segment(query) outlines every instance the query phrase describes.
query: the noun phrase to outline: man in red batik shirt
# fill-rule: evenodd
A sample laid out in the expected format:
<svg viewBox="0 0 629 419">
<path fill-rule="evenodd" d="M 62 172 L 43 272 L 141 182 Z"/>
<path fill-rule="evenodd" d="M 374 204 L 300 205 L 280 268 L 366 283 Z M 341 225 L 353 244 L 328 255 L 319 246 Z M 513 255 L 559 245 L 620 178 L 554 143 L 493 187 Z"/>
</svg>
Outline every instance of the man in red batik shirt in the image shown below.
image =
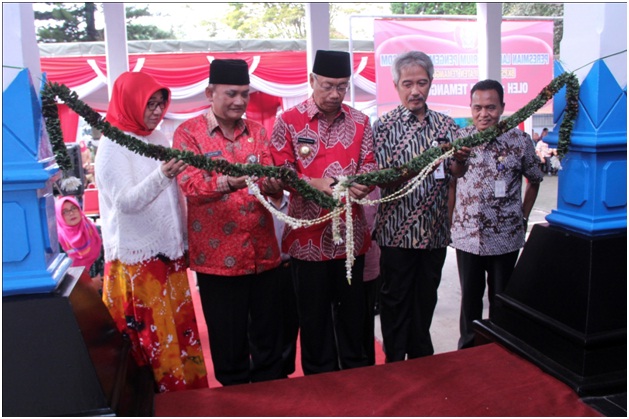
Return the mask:
<svg viewBox="0 0 629 419">
<path fill-rule="evenodd" d="M 355 263 L 353 267 L 351 286 L 346 278 L 345 258 L 345 243 L 334 244 L 332 220 L 309 227 L 294 229 L 286 225 L 282 240 L 282 250 L 291 255 L 291 270 L 295 287 L 300 321 L 300 338 L 303 370 L 306 375 L 369 365 L 362 338 L 365 312 L 363 286 L 364 255 L 372 242 L 362 206 L 355 204 L 352 209 Z M 276 121 L 271 140 L 274 165 L 290 168 L 313 187 L 331 196 L 335 178 L 369 172 L 376 169 L 373 151 L 373 138 L 369 119 L 365 114 L 342 103 L 349 86 L 351 71 L 350 58 L 347 52 L 319 50 L 316 55 L 309 81 L 314 93 L 310 98 L 280 115 Z M 287 215 L 301 219 L 316 219 L 329 212 L 292 191 Z M 348 192 L 355 199 L 364 198 L 373 188 L 363 185 L 353 184 Z M 345 237 L 345 219 L 341 223 L 341 236 Z"/>
<path fill-rule="evenodd" d="M 202 305 L 209 332 L 210 347 L 216 378 L 222 385 L 228 385 L 268 380 L 286 377 L 282 373 L 281 334 L 277 276 L 275 270 L 280 262 L 280 254 L 274 230 L 273 217 L 253 195 L 249 194 L 245 176 L 237 177 L 201 170 L 190 166 L 177 178 L 187 201 L 190 268 L 196 271 Z M 213 105 L 207 113 L 184 122 L 175 132 L 173 147 L 233 163 L 272 165 L 266 130 L 262 125 L 242 118 L 249 100 L 249 77 L 247 63 L 242 60 L 215 60 L 211 62 L 209 85 L 206 89 L 206 95 Z M 259 181 L 262 192 L 267 194 L 282 193 L 279 183 L 272 178 Z"/>
</svg>

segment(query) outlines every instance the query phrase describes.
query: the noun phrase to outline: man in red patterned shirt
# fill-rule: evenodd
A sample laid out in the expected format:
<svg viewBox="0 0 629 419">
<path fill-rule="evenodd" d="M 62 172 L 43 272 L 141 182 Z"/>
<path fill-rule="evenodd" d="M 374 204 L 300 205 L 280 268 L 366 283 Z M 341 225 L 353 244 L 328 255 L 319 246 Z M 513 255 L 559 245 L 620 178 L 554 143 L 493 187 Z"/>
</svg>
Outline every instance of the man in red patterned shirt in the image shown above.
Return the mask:
<svg viewBox="0 0 629 419">
<path fill-rule="evenodd" d="M 190 268 L 196 272 L 203 309 L 208 328 L 211 353 L 216 379 L 224 385 L 270 380 L 285 377 L 282 373 L 281 343 L 277 277 L 275 270 L 280 262 L 280 253 L 275 234 L 272 216 L 255 197 L 248 192 L 245 176 L 235 177 L 202 170 L 190 166 L 177 178 L 187 201 Z M 249 163 L 272 164 L 266 130 L 262 125 L 242 118 L 249 100 L 249 77 L 247 63 L 242 60 L 213 60 L 210 67 L 210 83 L 206 90 L 206 95 L 213 105 L 208 112 L 184 122 L 175 132 L 173 147 L 233 163 Z M 264 194 L 282 193 L 279 183 L 273 179 L 265 179 L 259 183 Z"/>
<path fill-rule="evenodd" d="M 361 205 L 354 205 L 352 212 L 354 235 L 354 253 L 357 257 L 353 266 L 351 286 L 346 280 L 345 243 L 334 244 L 332 220 L 306 228 L 294 229 L 287 225 L 283 233 L 282 250 L 291 255 L 291 267 L 300 318 L 300 338 L 303 370 L 306 375 L 369 365 L 362 339 L 365 313 L 363 287 L 364 255 L 371 244 L 370 234 Z M 330 196 L 337 177 L 364 173 L 377 169 L 373 154 L 373 139 L 369 118 L 363 113 L 344 104 L 343 100 L 348 89 L 351 70 L 349 54 L 345 52 L 319 50 L 316 55 L 309 81 L 314 93 L 310 98 L 280 115 L 276 121 L 271 140 L 274 165 L 289 167 L 313 187 Z M 292 190 L 288 215 L 300 219 L 316 219 L 329 212 Z M 365 198 L 372 188 L 354 183 L 349 189 L 350 196 L 357 199 Z M 344 237 L 345 219 L 341 223 L 341 236 Z"/>
</svg>

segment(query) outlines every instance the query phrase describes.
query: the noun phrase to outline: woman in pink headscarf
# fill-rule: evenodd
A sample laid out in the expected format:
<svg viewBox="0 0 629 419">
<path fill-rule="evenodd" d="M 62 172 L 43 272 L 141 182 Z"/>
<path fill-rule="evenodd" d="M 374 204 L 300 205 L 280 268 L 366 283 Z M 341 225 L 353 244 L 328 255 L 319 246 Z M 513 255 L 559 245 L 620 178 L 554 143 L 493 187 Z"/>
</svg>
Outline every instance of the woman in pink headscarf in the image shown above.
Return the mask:
<svg viewBox="0 0 629 419">
<path fill-rule="evenodd" d="M 67 196 L 62 196 L 56 200 L 55 206 L 57 226 L 58 239 L 61 246 L 64 251 L 72 261 L 72 266 L 84 266 L 92 278 L 100 279 L 102 275 L 103 264 L 102 249 L 102 241 L 100 233 L 97 227 L 83 212 L 77 201 L 73 197 Z"/>
</svg>

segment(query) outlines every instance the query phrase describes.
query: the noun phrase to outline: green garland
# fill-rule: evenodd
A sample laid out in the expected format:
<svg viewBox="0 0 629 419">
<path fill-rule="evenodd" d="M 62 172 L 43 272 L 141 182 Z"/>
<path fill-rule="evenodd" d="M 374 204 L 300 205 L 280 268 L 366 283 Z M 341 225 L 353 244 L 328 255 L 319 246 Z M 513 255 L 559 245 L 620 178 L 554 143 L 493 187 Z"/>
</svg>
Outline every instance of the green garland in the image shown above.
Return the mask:
<svg viewBox="0 0 629 419">
<path fill-rule="evenodd" d="M 232 176 L 251 176 L 279 178 L 305 198 L 326 209 L 333 209 L 343 204 L 312 187 L 288 168 L 253 164 L 231 164 L 224 160 L 215 160 L 190 152 L 145 143 L 124 133 L 107 122 L 100 115 L 79 99 L 77 94 L 64 85 L 49 82 L 42 88 L 42 113 L 46 122 L 46 127 L 56 158 L 57 163 L 62 170 L 70 170 L 71 162 L 64 143 L 56 104 L 58 99 L 83 118 L 91 127 L 96 128 L 113 141 L 140 155 L 162 161 L 167 161 L 173 158 L 181 160 L 192 166 L 209 172 L 213 171 Z M 401 166 L 348 177 L 347 184 L 354 182 L 365 185 L 374 185 L 390 183 L 410 174 L 421 171 L 450 148 L 474 147 L 489 141 L 512 129 L 532 115 L 549 101 L 562 87 L 566 86 L 566 105 L 564 118 L 559 130 L 559 140 L 557 151 L 560 160 L 567 153 L 570 142 L 571 133 L 578 113 L 579 82 L 573 73 L 563 73 L 543 89 L 538 96 L 517 112 L 485 131 L 463 138 L 455 140 L 451 145 L 432 147 L 408 163 Z"/>
<path fill-rule="evenodd" d="M 429 165 L 446 151 L 450 146 L 458 150 L 462 147 L 474 147 L 492 140 L 512 129 L 531 116 L 547 103 L 562 87 L 566 86 L 566 105 L 564 118 L 560 126 L 557 154 L 560 161 L 568 151 L 572 131 L 578 112 L 579 83 L 577 77 L 572 73 L 566 72 L 554 79 L 532 100 L 525 106 L 509 117 L 504 119 L 494 126 L 473 135 L 455 140 L 452 144 L 439 147 L 432 147 L 408 163 L 394 168 L 382 170 L 352 177 L 351 180 L 359 184 L 385 184 L 406 176 L 410 173 L 417 173 Z"/>
</svg>

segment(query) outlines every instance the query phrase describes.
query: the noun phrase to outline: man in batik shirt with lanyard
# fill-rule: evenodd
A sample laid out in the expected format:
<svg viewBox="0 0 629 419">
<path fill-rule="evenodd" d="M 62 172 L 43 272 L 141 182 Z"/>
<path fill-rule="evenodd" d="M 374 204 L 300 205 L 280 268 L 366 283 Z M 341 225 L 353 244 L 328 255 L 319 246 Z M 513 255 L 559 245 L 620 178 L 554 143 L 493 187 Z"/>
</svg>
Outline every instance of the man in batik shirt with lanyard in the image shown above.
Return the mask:
<svg viewBox="0 0 629 419">
<path fill-rule="evenodd" d="M 456 202 L 453 215 L 452 236 L 453 246 L 456 250 L 462 297 L 461 305 L 459 350 L 474 345 L 473 321 L 482 319 L 483 297 L 487 280 L 490 317 L 495 295 L 504 291 L 516 263 L 520 248 L 524 247 L 528 218 L 536 199 L 543 176 L 530 136 L 515 128 L 500 136 L 473 149 L 473 155 L 468 161 L 469 166 L 466 175 L 456 181 Z M 504 92 L 501 84 L 494 80 L 485 80 L 475 84 L 471 91 L 471 108 L 473 125 L 459 130 L 457 137 L 466 137 L 483 131 L 498 123 L 504 110 Z M 528 179 L 522 200 L 522 176 Z"/>
<path fill-rule="evenodd" d="M 355 262 L 352 271 L 351 286 L 346 278 L 346 243 L 334 244 L 332 220 L 309 227 L 294 229 L 287 225 L 283 233 L 282 250 L 291 255 L 291 270 L 296 291 L 300 323 L 300 338 L 303 370 L 306 375 L 364 366 L 368 364 L 363 341 L 363 328 L 365 315 L 363 281 L 364 256 L 370 244 L 370 234 L 361 205 L 354 204 L 352 211 Z M 312 72 L 309 79 L 313 92 L 310 98 L 280 115 L 276 121 L 271 140 L 274 164 L 294 170 L 298 176 L 323 193 L 332 195 L 333 185 L 339 177 L 365 173 L 376 169 L 373 153 L 373 139 L 368 116 L 342 103 L 348 90 L 351 73 L 350 57 L 347 52 L 319 50 L 316 54 Z M 292 191 L 287 215 L 301 219 L 314 219 L 324 216 L 328 211 Z M 374 188 L 355 184 L 349 188 L 349 195 L 356 199 L 364 198 Z M 341 236 L 345 237 L 345 220 L 341 224 Z"/>
<path fill-rule="evenodd" d="M 465 161 L 470 151 L 465 148 L 437 166 L 411 193 L 400 198 L 380 204 L 376 219 L 375 236 L 381 250 L 381 272 L 382 284 L 380 306 L 380 313 L 386 361 L 391 362 L 431 355 L 434 351 L 430 334 L 430 327 L 437 300 L 437 292 L 441 279 L 441 273 L 450 241 L 448 211 L 448 185 L 452 177 L 461 176 L 465 170 Z M 452 141 L 458 127 L 452 118 L 429 109 L 426 103 L 433 77 L 434 68 L 431 59 L 423 52 L 411 51 L 398 56 L 392 66 L 393 82 L 402 104 L 381 117 L 374 125 L 374 133 L 376 160 L 380 169 L 394 168 L 407 163 L 433 146 Z M 391 184 L 380 185 L 383 198 L 392 195 L 404 186 L 404 182 L 418 173 L 411 173 L 403 179 Z"/>
</svg>

